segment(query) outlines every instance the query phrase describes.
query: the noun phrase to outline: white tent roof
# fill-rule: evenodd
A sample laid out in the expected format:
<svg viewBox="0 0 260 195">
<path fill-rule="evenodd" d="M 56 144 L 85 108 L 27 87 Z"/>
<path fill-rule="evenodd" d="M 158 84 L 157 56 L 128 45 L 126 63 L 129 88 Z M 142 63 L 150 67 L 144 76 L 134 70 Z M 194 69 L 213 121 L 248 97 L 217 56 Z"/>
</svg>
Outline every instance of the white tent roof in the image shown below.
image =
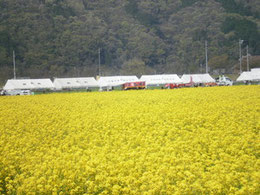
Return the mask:
<svg viewBox="0 0 260 195">
<path fill-rule="evenodd" d="M 49 79 L 31 79 L 31 83 L 35 86 L 35 89 L 53 89 L 54 87 L 53 82 Z"/>
<path fill-rule="evenodd" d="M 193 79 L 191 80 L 195 83 L 206 83 L 215 82 L 215 80 L 208 74 L 184 74 L 181 78 L 181 79 L 183 82 L 184 83 L 190 83 L 191 79 Z"/>
<path fill-rule="evenodd" d="M 259 72 L 257 71 L 252 71 L 251 69 L 251 72 L 242 72 L 242 73 L 237 79 L 237 81 L 256 81 L 260 80 L 260 70 Z"/>
<path fill-rule="evenodd" d="M 95 79 L 94 77 L 81 77 L 77 78 L 55 78 L 54 81 L 54 85 L 56 89 L 73 88 L 81 88 L 94 87 L 98 87 L 98 83 Z"/>
<path fill-rule="evenodd" d="M 176 75 L 178 74 L 165 74 L 161 75 L 142 75 L 140 79 L 140 81 L 145 81 L 146 83 L 146 85 L 156 85 L 160 84 L 175 83 L 182 83 L 182 80 Z"/>
<path fill-rule="evenodd" d="M 135 76 L 106 76 L 104 77 L 100 77 L 98 81 L 99 86 L 102 87 L 109 87 L 118 86 L 128 82 L 135 82 L 140 80 Z"/>
<path fill-rule="evenodd" d="M 188 74 L 190 75 L 184 74 L 181 78 L 181 79 L 183 82 L 184 83 L 190 83 L 191 81 L 191 80 L 196 83 L 201 83 L 201 80 L 199 76 L 197 75 L 192 75 Z"/>
<path fill-rule="evenodd" d="M 52 89 L 55 87 L 50 79 L 12 79 L 7 81 L 3 89 L 6 90 L 24 89 L 31 89 L 29 90 L 36 89 Z"/>
<path fill-rule="evenodd" d="M 242 73 L 237 79 L 237 81 L 241 81 L 252 80 L 251 73 L 252 72 L 242 72 Z"/>
<path fill-rule="evenodd" d="M 215 82 L 215 78 L 214 80 L 209 74 L 201 74 L 200 77 L 203 82 L 204 83 L 208 83 Z"/>
<path fill-rule="evenodd" d="M 99 86 L 97 80 L 93 77 L 83 77 L 81 78 L 77 78 L 81 84 L 82 86 L 87 87 L 97 87 Z"/>
</svg>

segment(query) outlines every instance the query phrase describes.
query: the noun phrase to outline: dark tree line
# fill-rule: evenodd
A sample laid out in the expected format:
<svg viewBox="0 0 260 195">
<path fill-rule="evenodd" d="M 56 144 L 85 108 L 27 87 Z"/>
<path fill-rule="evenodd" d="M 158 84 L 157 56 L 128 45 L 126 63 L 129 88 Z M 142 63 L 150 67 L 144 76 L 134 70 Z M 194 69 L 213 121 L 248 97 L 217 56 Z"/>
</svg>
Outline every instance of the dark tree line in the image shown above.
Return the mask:
<svg viewBox="0 0 260 195">
<path fill-rule="evenodd" d="M 229 72 L 235 72 L 238 62 L 238 39 L 244 39 L 243 49 L 248 43 L 251 56 L 260 55 L 259 11 L 260 5 L 257 0 L 246 1 L 238 0 L 211 0 L 207 1 L 199 0 L 146 0 L 142 1 L 132 0 L 37 0 L 0 0 L 0 77 L 1 81 L 12 77 L 12 54 L 14 49 L 16 53 L 17 75 L 21 77 L 52 77 L 75 76 L 95 76 L 97 72 L 97 66 L 99 62 L 99 47 L 101 51 L 100 55 L 101 63 L 101 71 L 102 75 L 122 74 L 187 73 L 200 72 L 205 63 L 204 43 L 207 39 L 209 46 L 208 50 L 211 70 L 222 68 Z M 259 60 L 253 60 L 252 66 L 259 66 Z"/>
</svg>

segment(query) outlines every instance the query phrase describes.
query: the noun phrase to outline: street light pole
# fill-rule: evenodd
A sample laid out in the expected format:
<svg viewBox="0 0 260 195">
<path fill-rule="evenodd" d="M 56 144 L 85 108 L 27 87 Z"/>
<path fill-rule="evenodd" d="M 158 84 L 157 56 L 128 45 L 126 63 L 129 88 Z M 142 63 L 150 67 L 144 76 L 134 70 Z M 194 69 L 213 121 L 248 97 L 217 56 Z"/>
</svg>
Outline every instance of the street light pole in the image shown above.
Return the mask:
<svg viewBox="0 0 260 195">
<path fill-rule="evenodd" d="M 248 51 L 249 49 L 247 44 L 247 71 L 249 71 L 249 55 Z"/>
<path fill-rule="evenodd" d="M 205 48 L 206 62 L 206 73 L 208 73 L 208 60 L 207 47 L 207 39 L 205 42 Z"/>
<path fill-rule="evenodd" d="M 14 79 L 16 79 L 16 70 L 15 57 L 15 52 L 13 49 L 13 69 Z"/>
<path fill-rule="evenodd" d="M 99 63 L 98 70 L 98 74 L 100 77 L 100 47 L 98 53 L 99 51 Z"/>
</svg>

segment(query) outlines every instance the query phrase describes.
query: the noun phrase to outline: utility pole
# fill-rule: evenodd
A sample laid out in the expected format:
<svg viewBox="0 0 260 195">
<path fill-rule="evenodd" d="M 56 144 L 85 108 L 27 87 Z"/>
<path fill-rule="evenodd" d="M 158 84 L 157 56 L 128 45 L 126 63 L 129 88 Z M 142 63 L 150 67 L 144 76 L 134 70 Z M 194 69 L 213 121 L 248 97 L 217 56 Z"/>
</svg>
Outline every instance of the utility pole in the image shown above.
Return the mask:
<svg viewBox="0 0 260 195">
<path fill-rule="evenodd" d="M 206 62 L 206 73 L 208 73 L 208 60 L 207 47 L 207 39 L 205 42 L 205 48 Z"/>
<path fill-rule="evenodd" d="M 239 57 L 240 65 L 240 75 L 242 72 L 242 51 L 241 46 L 243 42 L 243 40 L 239 39 L 239 55 L 240 59 Z"/>
<path fill-rule="evenodd" d="M 98 51 L 99 55 L 99 59 L 98 72 L 99 77 L 100 75 L 100 47 Z"/>
<path fill-rule="evenodd" d="M 75 65 L 74 68 L 74 77 L 77 77 L 77 70 L 75 69 L 77 69 Z"/>
<path fill-rule="evenodd" d="M 15 52 L 13 49 L 13 69 L 14 79 L 16 79 L 16 70 L 15 57 Z"/>
<path fill-rule="evenodd" d="M 248 51 L 249 49 L 247 44 L 247 71 L 249 71 L 249 55 Z"/>
</svg>

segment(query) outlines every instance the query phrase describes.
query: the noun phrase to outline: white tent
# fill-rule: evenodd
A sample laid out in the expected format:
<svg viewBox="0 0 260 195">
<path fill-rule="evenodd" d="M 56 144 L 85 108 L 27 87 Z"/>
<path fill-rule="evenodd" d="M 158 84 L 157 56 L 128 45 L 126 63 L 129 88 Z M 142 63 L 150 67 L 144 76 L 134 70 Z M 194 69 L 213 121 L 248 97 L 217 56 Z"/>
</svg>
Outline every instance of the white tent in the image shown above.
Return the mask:
<svg viewBox="0 0 260 195">
<path fill-rule="evenodd" d="M 53 82 L 49 79 L 31 79 L 31 84 L 34 85 L 35 89 L 54 89 L 54 87 Z"/>
<path fill-rule="evenodd" d="M 97 80 L 93 77 L 80 77 L 82 78 L 78 78 L 76 79 L 80 82 L 81 86 L 88 88 L 91 87 L 99 87 Z"/>
<path fill-rule="evenodd" d="M 237 81 L 248 81 L 252 80 L 252 77 L 251 72 L 242 72 L 242 73 L 237 79 Z"/>
<path fill-rule="evenodd" d="M 191 81 L 195 83 L 201 83 L 201 79 L 197 76 L 199 75 L 195 75 L 185 74 L 181 77 L 182 82 L 185 83 L 190 83 Z"/>
<path fill-rule="evenodd" d="M 175 74 L 165 74 L 161 75 L 143 75 L 141 76 L 140 81 L 145 81 L 146 83 L 146 85 L 156 85 L 172 83 L 182 83 L 182 80 Z"/>
<path fill-rule="evenodd" d="M 214 80 L 209 74 L 200 74 L 200 77 L 203 83 L 210 83 L 215 82 L 215 78 Z"/>
<path fill-rule="evenodd" d="M 77 78 L 56 78 L 54 79 L 54 83 L 55 89 L 59 90 L 64 89 L 73 89 L 82 88 L 97 87 L 99 86 L 97 81 L 96 81 L 94 77 L 81 77 Z"/>
<path fill-rule="evenodd" d="M 29 90 L 38 89 L 52 89 L 55 87 L 50 79 L 12 79 L 7 81 L 3 89 L 5 90 L 9 90 L 26 89 L 31 89 Z"/>
<path fill-rule="evenodd" d="M 106 76 L 104 77 L 100 77 L 98 81 L 99 86 L 102 87 L 112 87 L 119 86 L 125 83 L 130 82 L 135 82 L 140 80 L 135 76 Z"/>
<path fill-rule="evenodd" d="M 253 69 L 249 72 L 242 72 L 242 73 L 237 79 L 237 81 L 260 81 L 260 71 L 254 71 Z"/>
<path fill-rule="evenodd" d="M 208 83 L 215 82 L 215 80 L 208 74 L 184 74 L 181 78 L 181 79 L 183 82 L 184 83 L 190 83 L 191 81 L 197 84 L 202 83 Z"/>
</svg>

